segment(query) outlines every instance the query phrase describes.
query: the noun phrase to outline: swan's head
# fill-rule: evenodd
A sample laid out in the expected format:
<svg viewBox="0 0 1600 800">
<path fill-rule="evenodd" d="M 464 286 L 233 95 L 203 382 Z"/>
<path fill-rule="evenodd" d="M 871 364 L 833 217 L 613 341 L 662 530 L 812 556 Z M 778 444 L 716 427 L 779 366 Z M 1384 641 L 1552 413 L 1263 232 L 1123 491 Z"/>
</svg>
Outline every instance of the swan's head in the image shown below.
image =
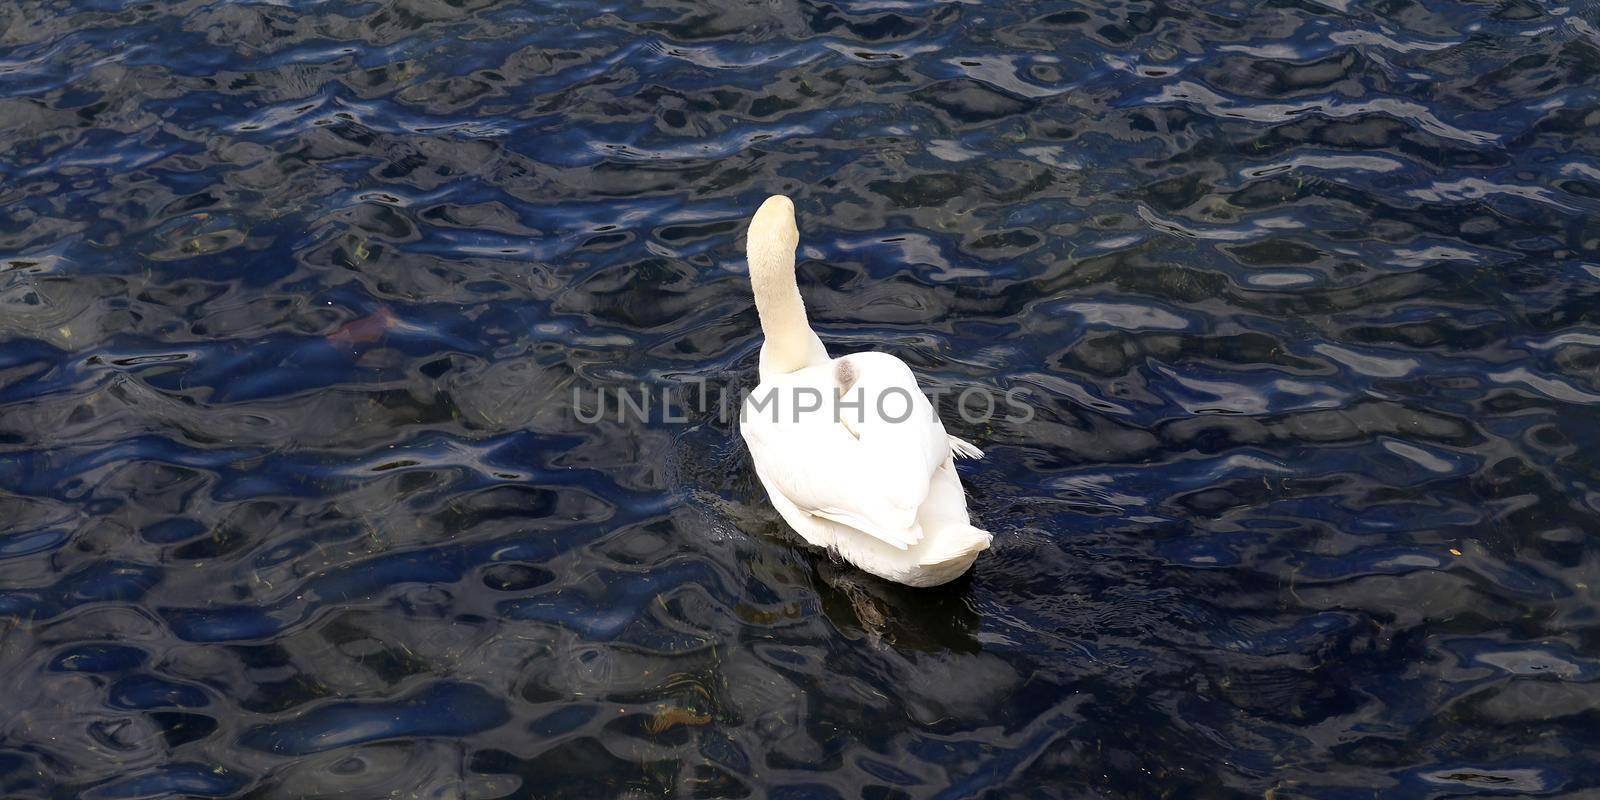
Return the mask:
<svg viewBox="0 0 1600 800">
<path fill-rule="evenodd" d="M 790 199 L 781 195 L 775 195 L 768 198 L 759 208 L 752 219 L 748 232 L 747 253 L 754 267 L 757 261 L 780 255 L 792 256 L 798 245 L 799 235 L 795 219 L 794 205 Z"/>
</svg>

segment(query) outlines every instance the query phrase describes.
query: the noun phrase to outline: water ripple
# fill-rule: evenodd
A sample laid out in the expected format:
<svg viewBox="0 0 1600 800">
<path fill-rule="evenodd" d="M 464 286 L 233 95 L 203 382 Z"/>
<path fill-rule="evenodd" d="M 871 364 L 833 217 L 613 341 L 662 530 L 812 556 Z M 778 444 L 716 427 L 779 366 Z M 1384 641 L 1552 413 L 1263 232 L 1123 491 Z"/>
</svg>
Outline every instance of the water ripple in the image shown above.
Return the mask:
<svg viewBox="0 0 1600 800">
<path fill-rule="evenodd" d="M 0 32 L 0 507 L 12 520 L 0 536 L 0 794 L 10 797 L 367 797 L 396 789 L 437 797 L 870 797 L 1151 796 L 1579 796 L 1598 787 L 1596 601 L 1600 308 L 1600 22 L 1592 3 L 1326 0 L 1292 4 L 1040 2 L 467 2 L 127 4 L 80 0 L 14 10 Z M 731 425 L 697 390 L 750 388 L 758 343 L 739 241 L 746 213 L 774 191 L 795 197 L 805 237 L 800 273 L 812 323 L 840 351 L 886 346 L 926 376 L 952 429 L 989 453 L 963 470 L 977 520 L 998 535 L 971 577 L 936 593 L 884 586 L 796 546 L 763 498 Z M 645 387 L 669 399 L 643 418 L 578 419 L 599 394 Z M 1017 391 L 1032 417 L 971 422 L 960 415 L 962 390 Z"/>
</svg>

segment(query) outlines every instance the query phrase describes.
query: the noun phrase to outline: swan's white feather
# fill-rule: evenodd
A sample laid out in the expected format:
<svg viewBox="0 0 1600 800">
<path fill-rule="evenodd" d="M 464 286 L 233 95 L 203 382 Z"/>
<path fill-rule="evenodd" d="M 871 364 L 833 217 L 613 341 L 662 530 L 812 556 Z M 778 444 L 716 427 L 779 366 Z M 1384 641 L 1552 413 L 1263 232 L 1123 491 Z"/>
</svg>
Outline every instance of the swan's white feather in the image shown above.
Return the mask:
<svg viewBox="0 0 1600 800">
<path fill-rule="evenodd" d="M 746 402 L 740 429 L 755 459 L 764 466 L 769 485 L 803 512 L 860 530 L 902 550 L 919 543 L 924 534 L 916 515 L 929 494 L 932 474 L 950 455 L 948 437 L 908 367 L 895 357 L 880 353 L 862 353 L 847 357 L 857 377 L 848 391 L 840 393 L 835 377 L 840 370 L 833 360 L 792 373 L 767 376 Z"/>
<path fill-rule="evenodd" d="M 949 439 L 950 448 L 954 457 L 959 458 L 978 459 L 982 459 L 984 455 L 983 451 L 976 446 L 972 444 L 954 436 L 950 436 Z"/>
</svg>

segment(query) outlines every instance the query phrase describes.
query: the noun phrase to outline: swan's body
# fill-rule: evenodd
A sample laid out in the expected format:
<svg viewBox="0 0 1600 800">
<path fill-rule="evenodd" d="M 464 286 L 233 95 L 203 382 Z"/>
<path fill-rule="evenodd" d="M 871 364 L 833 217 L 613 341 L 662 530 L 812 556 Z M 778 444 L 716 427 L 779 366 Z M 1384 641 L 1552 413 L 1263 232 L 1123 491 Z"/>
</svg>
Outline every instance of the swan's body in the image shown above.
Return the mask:
<svg viewBox="0 0 1600 800">
<path fill-rule="evenodd" d="M 769 499 L 788 524 L 810 544 L 827 549 L 867 572 L 910 586 L 934 586 L 960 577 L 991 542 L 992 535 L 971 525 L 953 456 L 982 457 L 978 448 L 948 435 L 907 365 L 893 356 L 872 351 L 832 359 L 808 323 L 795 279 L 795 250 L 799 241 L 792 202 L 778 195 L 765 202 L 751 221 L 747 249 L 751 279 L 764 337 L 759 364 L 760 384 L 745 403 L 739 425 Z"/>
</svg>

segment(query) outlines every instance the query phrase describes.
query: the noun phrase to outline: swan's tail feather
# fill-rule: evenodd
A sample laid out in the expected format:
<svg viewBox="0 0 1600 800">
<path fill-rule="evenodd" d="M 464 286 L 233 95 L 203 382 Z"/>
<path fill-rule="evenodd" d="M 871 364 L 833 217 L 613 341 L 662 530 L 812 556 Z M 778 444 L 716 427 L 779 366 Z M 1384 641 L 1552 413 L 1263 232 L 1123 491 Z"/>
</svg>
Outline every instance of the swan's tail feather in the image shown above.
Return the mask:
<svg viewBox="0 0 1600 800">
<path fill-rule="evenodd" d="M 984 457 L 984 452 L 975 445 L 953 436 L 948 436 L 950 448 L 954 457 L 961 458 L 980 459 Z"/>
<path fill-rule="evenodd" d="M 926 550 L 918 558 L 919 564 L 925 567 L 934 567 L 962 562 L 968 562 L 992 543 L 992 533 L 968 525 L 942 530 L 929 544 Z"/>
</svg>

